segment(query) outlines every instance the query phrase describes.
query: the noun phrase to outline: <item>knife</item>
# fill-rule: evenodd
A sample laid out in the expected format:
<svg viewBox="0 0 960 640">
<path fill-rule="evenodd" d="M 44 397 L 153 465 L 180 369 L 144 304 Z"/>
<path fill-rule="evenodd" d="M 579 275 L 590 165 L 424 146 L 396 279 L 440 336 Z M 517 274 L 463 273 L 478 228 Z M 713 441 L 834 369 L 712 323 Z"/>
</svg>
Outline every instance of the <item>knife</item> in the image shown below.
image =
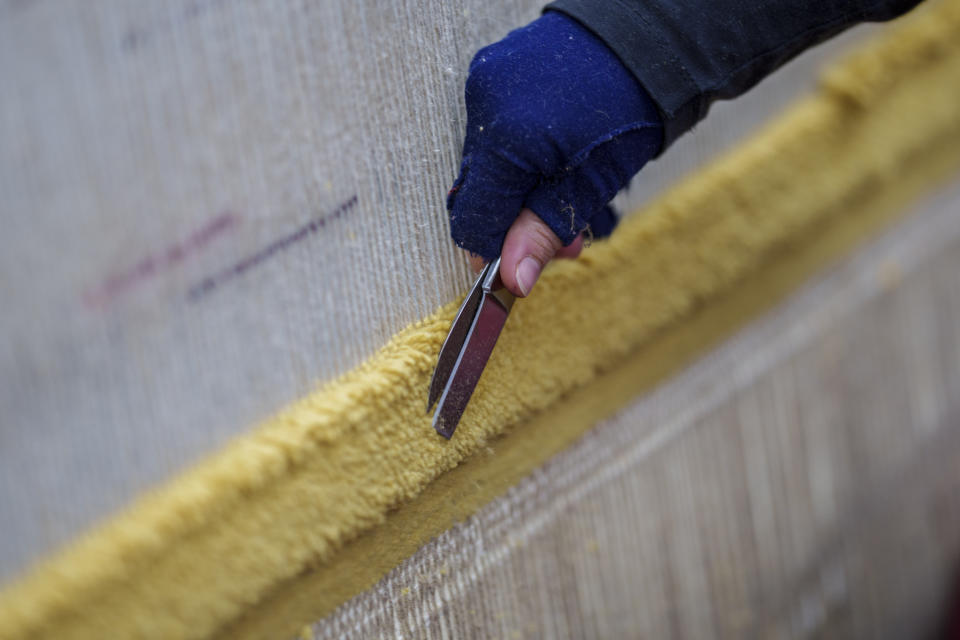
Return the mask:
<svg viewBox="0 0 960 640">
<path fill-rule="evenodd" d="M 471 290 L 461 305 L 440 351 L 429 389 L 427 411 L 428 415 L 435 402 L 437 406 L 433 418 L 433 426 L 438 433 L 447 439 L 451 438 L 478 382 L 512 307 L 515 298 L 503 284 L 499 276 L 500 262 L 499 256 L 484 267 Z"/>
</svg>

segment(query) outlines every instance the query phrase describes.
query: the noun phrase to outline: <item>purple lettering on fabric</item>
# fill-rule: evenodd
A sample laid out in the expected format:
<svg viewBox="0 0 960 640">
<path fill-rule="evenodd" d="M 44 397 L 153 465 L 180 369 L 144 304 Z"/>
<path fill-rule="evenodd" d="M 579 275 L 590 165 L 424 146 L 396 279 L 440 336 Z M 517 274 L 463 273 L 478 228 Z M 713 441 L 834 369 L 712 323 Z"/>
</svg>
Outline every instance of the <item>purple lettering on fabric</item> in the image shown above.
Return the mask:
<svg viewBox="0 0 960 640">
<path fill-rule="evenodd" d="M 260 250 L 244 258 L 233 265 L 217 273 L 207 277 L 189 289 L 186 297 L 191 301 L 197 301 L 208 293 L 263 262 L 275 254 L 286 249 L 298 241 L 316 232 L 330 222 L 340 217 L 356 205 L 358 199 L 356 194 L 330 212 L 309 222 L 291 233 L 276 240 Z"/>
<path fill-rule="evenodd" d="M 170 246 L 159 252 L 147 255 L 127 269 L 108 275 L 99 286 L 85 290 L 82 295 L 84 305 L 92 309 L 102 309 L 119 296 L 152 278 L 169 270 L 206 247 L 212 240 L 240 222 L 240 216 L 230 211 L 224 211 L 185 239 Z"/>
</svg>

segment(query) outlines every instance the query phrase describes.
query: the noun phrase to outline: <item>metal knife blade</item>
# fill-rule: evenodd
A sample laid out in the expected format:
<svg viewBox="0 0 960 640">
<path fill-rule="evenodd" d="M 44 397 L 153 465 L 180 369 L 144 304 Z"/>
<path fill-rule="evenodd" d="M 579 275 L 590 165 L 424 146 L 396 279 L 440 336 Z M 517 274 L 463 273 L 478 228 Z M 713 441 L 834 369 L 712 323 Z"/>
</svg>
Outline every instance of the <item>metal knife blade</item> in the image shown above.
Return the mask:
<svg viewBox="0 0 960 640">
<path fill-rule="evenodd" d="M 484 369 L 512 307 L 514 297 L 503 285 L 499 277 L 499 258 L 485 268 L 461 309 L 441 352 L 440 361 L 434 375 L 435 381 L 446 377 L 433 420 L 435 430 L 448 439 L 452 436 Z M 454 350 L 462 330 L 461 318 L 472 304 L 469 300 L 479 292 L 478 303 L 459 348 Z M 440 371 L 448 342 L 456 358 L 449 370 Z M 434 391 L 431 385 L 431 398 Z"/>
</svg>

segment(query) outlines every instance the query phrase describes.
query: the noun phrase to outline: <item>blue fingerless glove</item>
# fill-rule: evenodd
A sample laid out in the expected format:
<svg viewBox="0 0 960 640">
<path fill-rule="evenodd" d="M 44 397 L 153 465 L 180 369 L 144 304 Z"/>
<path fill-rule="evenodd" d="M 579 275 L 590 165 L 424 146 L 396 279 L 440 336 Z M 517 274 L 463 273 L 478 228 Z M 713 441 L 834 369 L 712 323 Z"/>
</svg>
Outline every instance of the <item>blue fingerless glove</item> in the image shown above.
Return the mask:
<svg viewBox="0 0 960 640">
<path fill-rule="evenodd" d="M 532 23 L 509 34 L 506 38 L 479 51 L 471 64 L 466 84 L 467 127 L 460 174 L 448 196 L 452 237 L 458 245 L 489 260 L 499 256 L 506 232 L 524 207 L 532 209 L 566 245 L 587 227 L 596 238 L 610 234 L 617 220 L 608 203 L 662 146 L 663 134 L 660 116 L 651 98 L 611 50 L 587 29 L 563 14 L 549 11 Z"/>
</svg>

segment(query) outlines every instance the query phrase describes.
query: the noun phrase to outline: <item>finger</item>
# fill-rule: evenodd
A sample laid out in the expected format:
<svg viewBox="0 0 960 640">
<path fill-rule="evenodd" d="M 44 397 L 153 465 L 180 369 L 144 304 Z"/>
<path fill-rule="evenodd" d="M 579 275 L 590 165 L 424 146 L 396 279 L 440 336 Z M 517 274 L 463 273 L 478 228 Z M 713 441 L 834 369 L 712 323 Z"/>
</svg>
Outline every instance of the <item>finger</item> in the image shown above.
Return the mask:
<svg viewBox="0 0 960 640">
<path fill-rule="evenodd" d="M 564 242 L 571 242 L 577 234 L 589 226 L 593 237 L 604 237 L 612 231 L 616 223 L 616 216 L 608 204 L 618 192 L 643 165 L 651 154 L 638 152 L 636 159 L 624 150 L 644 149 L 646 130 L 626 133 L 593 149 L 586 161 L 554 180 L 541 181 L 525 198 L 524 205 L 536 211 Z"/>
<path fill-rule="evenodd" d="M 618 223 L 618 219 L 614 210 L 607 204 L 590 219 L 590 231 L 593 238 L 604 238 L 610 235 Z"/>
<path fill-rule="evenodd" d="M 534 185 L 538 179 L 499 155 L 476 152 L 472 156 L 448 200 L 451 215 L 450 220 L 451 235 L 458 246 L 480 255 L 489 260 L 500 254 L 505 235 L 510 228 L 522 206 L 524 196 Z"/>
<path fill-rule="evenodd" d="M 562 246 L 562 242 L 540 218 L 531 209 L 523 209 L 507 233 L 502 249 L 500 274 L 504 285 L 514 294 L 521 297 L 529 295 L 543 268 L 555 255 Z"/>
<path fill-rule="evenodd" d="M 486 261 L 480 256 L 474 253 L 468 252 L 468 257 L 470 266 L 474 273 L 478 273 L 485 267 Z"/>
<path fill-rule="evenodd" d="M 582 251 L 584 244 L 583 232 L 577 236 L 577 237 L 570 245 L 563 247 L 557 251 L 555 258 L 568 259 L 574 259 L 578 257 Z"/>
</svg>

